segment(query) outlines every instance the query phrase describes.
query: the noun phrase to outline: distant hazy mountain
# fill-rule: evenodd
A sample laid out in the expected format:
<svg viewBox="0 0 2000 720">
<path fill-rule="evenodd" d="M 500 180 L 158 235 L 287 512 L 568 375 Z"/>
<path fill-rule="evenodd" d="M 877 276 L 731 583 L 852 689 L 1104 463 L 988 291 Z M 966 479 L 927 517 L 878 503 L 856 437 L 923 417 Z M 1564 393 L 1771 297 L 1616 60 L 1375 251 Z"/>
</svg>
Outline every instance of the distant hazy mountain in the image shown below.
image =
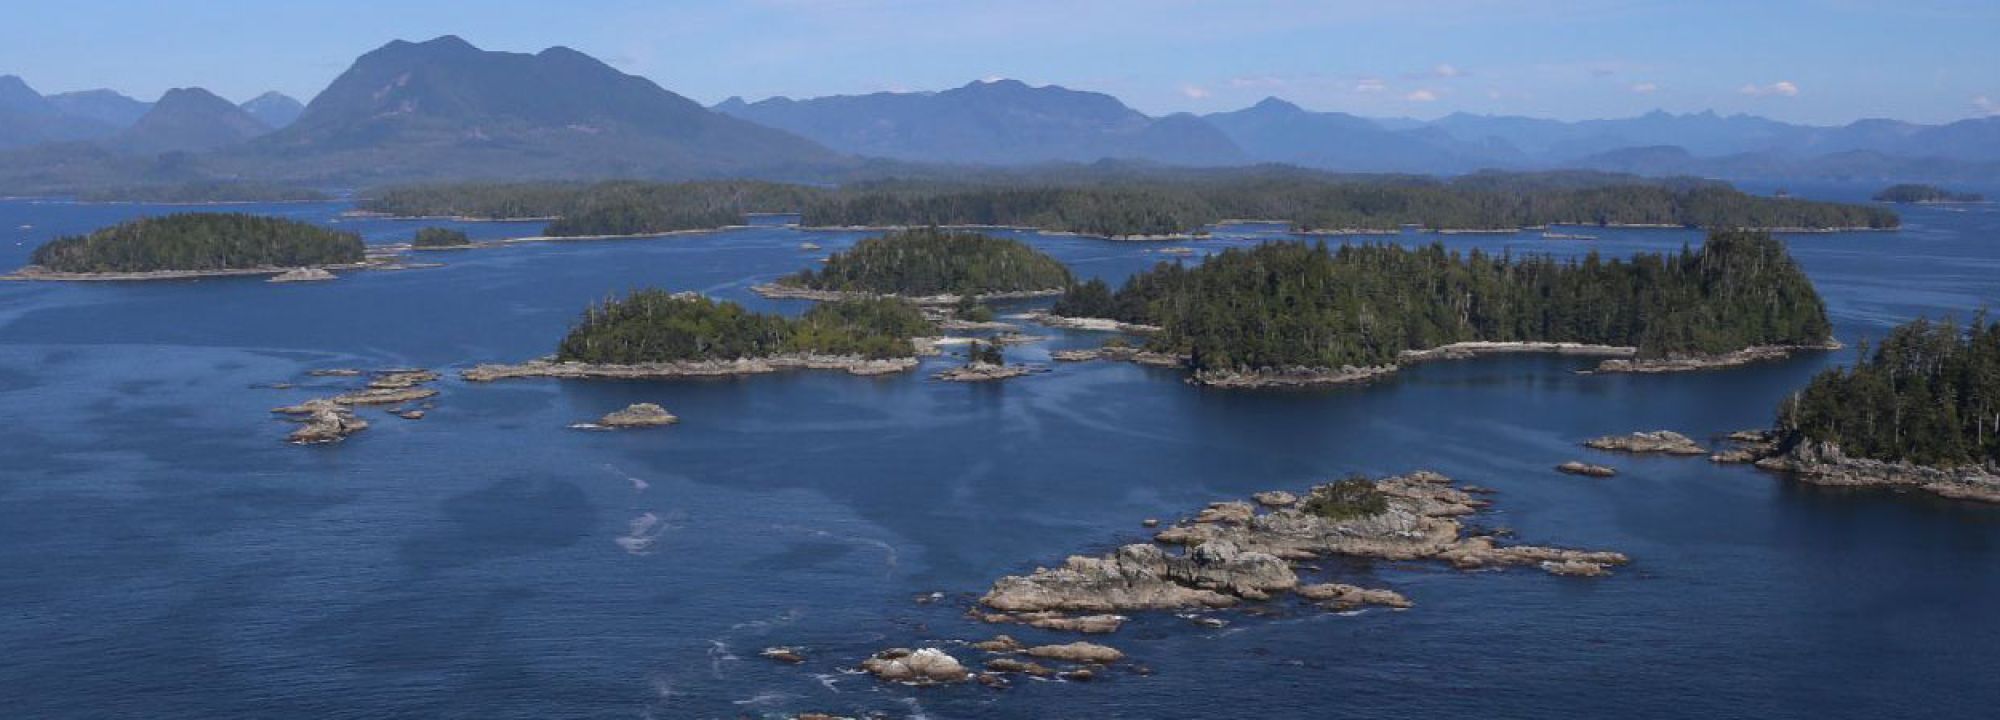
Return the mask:
<svg viewBox="0 0 2000 720">
<path fill-rule="evenodd" d="M 47 96 L 47 100 L 65 115 L 90 120 L 111 129 L 123 129 L 132 125 L 151 108 L 152 104 L 132 98 L 109 89 L 97 89 L 63 93 Z"/>
<path fill-rule="evenodd" d="M 104 136 L 112 131 L 108 126 L 92 120 L 65 115 L 57 106 L 34 90 L 16 75 L 0 76 L 0 148 L 22 147 L 45 143 L 72 141 Z"/>
<path fill-rule="evenodd" d="M 236 105 L 201 88 L 178 88 L 169 91 L 143 116 L 130 127 L 113 136 L 108 142 L 111 147 L 128 152 L 143 154 L 156 154 L 170 152 L 200 152 L 237 145 L 269 132 L 270 128 Z"/>
<path fill-rule="evenodd" d="M 295 122 L 224 159 L 247 173 L 315 179 L 336 178 L 358 182 L 440 177 L 675 177 L 782 173 L 788 168 L 836 162 L 838 156 L 807 140 L 710 111 L 643 78 L 624 74 L 582 53 L 559 46 L 534 54 L 483 51 L 454 36 L 418 43 L 395 41 L 364 55 L 310 103 Z"/>
<path fill-rule="evenodd" d="M 1203 119 L 1223 132 L 1253 160 L 1351 172 L 1463 172 L 1484 167 L 1521 164 L 1520 152 L 1504 142 L 1467 143 L 1429 126 L 1395 131 L 1373 121 L 1345 113 L 1308 111 L 1274 96 L 1243 110 L 1208 115 Z"/>
<path fill-rule="evenodd" d="M 1015 80 L 979 81 L 943 92 L 881 93 L 796 100 L 777 97 L 749 104 L 736 97 L 717 105 L 715 110 L 810 138 L 836 150 L 863 156 L 930 162 L 1016 165 L 1049 162 L 1090 162 L 1105 158 L 1136 159 L 1179 165 L 1219 165 L 1240 163 L 1245 159 L 1239 149 L 1218 131 L 1190 114 L 1153 119 L 1108 95 L 1053 86 L 1033 87 Z"/>
<path fill-rule="evenodd" d="M 266 126 L 275 129 L 286 127 L 294 122 L 303 112 L 305 106 L 296 99 L 278 92 L 267 92 L 241 104 L 241 108 Z"/>
<path fill-rule="evenodd" d="M 1628 149 L 1675 146 L 1695 156 L 1711 158 L 1743 154 L 1783 153 L 1801 156 L 1863 151 L 1910 157 L 1945 157 L 1963 161 L 2000 160 L 2000 118 L 1971 119 L 1934 127 L 1884 119 L 1861 120 L 1844 126 L 1808 126 L 1745 115 L 1722 116 L 1712 112 L 1677 114 L 1655 111 L 1638 117 L 1570 122 L 1520 117 L 1452 114 L 1428 124 L 1469 142 L 1488 137 L 1505 141 L 1543 164 L 1558 164 Z"/>
</svg>

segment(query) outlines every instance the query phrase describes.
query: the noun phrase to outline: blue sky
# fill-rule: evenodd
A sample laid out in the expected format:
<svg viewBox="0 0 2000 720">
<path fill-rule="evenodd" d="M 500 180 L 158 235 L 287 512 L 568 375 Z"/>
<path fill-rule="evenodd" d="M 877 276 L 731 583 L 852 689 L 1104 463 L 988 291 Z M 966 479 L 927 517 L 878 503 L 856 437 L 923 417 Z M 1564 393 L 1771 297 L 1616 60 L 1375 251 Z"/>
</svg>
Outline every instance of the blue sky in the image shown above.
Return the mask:
<svg viewBox="0 0 2000 720">
<path fill-rule="evenodd" d="M 566 44 L 708 104 L 736 94 L 752 98 L 951 88 L 975 79 L 1001 77 L 1108 92 L 1149 113 L 1231 110 L 1275 94 L 1313 109 L 1428 118 L 1459 111 L 1580 119 L 1631 115 L 1649 110 L 1745 112 L 1802 122 L 1839 123 L 1873 116 L 1935 122 L 2000 113 L 2000 0 L 1679 0 L 1319 0 L 1004 0 L 995 2 L 890 0 L 598 0 L 544 1 L 298 0 L 167 2 L 69 0 L 13 3 L 0 20 L 0 74 L 19 74 L 44 93 L 106 86 L 149 100 L 171 86 L 201 85 L 238 101 L 272 88 L 308 100 L 359 54 L 390 40 L 457 34 L 484 48 L 525 51 Z"/>
</svg>

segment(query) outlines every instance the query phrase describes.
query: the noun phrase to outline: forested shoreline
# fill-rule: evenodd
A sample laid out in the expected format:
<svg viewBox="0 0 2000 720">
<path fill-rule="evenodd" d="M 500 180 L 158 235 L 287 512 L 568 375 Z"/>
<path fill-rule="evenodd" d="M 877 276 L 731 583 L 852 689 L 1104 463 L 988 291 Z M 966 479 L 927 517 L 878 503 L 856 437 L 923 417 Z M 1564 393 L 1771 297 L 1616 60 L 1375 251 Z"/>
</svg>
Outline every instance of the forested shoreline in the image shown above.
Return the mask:
<svg viewBox="0 0 2000 720">
<path fill-rule="evenodd" d="M 1899 326 L 1878 342 L 1860 348 L 1853 366 L 1824 371 L 1779 408 L 1778 428 L 1785 444 L 1834 443 L 1848 457 L 1942 467 L 2000 463 L 2000 323 L 1981 316 L 1968 325 L 1919 319 Z"/>
<path fill-rule="evenodd" d="M 914 305 L 899 300 L 879 298 L 841 300 L 817 304 L 797 318 L 753 312 L 734 302 L 717 301 L 692 293 L 671 293 L 661 290 L 642 290 L 592 306 L 561 341 L 556 355 L 559 361 L 618 365 L 772 357 L 790 353 L 873 358 L 910 358 L 917 351 L 910 339 L 932 332 L 933 326 Z"/>
<path fill-rule="evenodd" d="M 35 249 L 30 262 L 48 271 L 67 273 L 111 273 L 173 271 L 211 271 L 322 266 L 358 263 L 365 259 L 365 247 L 360 236 L 287 219 L 236 213 L 183 213 L 132 220 L 82 235 L 59 237 Z"/>
<path fill-rule="evenodd" d="M 554 219 L 545 232 L 553 236 L 626 235 L 713 228 L 741 224 L 748 213 L 800 213 L 802 225 L 815 227 L 1013 226 L 1114 237 L 1188 235 L 1230 218 L 1283 221 L 1304 232 L 1379 231 L 1411 226 L 1435 230 L 1504 230 L 1560 224 L 1817 230 L 1897 227 L 1898 216 L 1884 208 L 1748 195 L 1721 183 L 1686 179 L 1658 180 L 1588 173 L 1479 174 L 1451 179 L 1268 172 L 1227 174 L 1216 178 L 1060 180 L 1031 178 L 1005 182 L 881 181 L 834 188 L 761 182 L 470 183 L 389 188 L 364 195 L 361 210 L 403 216 L 451 216 L 496 219 Z"/>
<path fill-rule="evenodd" d="M 1324 243 L 1280 242 L 1224 251 L 1193 267 L 1170 261 L 1131 278 L 1116 292 L 1097 279 L 1077 285 L 1051 309 L 1057 316 L 1098 317 L 1163 328 L 1148 339 L 1147 350 L 1180 355 L 1195 372 L 1253 372 L 1297 368 L 1332 368 L 1394 365 L 1401 353 L 1470 341 L 1566 342 L 1634 347 L 1646 358 L 1719 354 L 1754 346 L 1822 344 L 1831 336 L 1824 303 L 1781 244 L 1766 232 L 1714 232 L 1699 249 L 1606 260 L 1593 253 L 1579 261 L 1456 252 L 1437 244 L 1412 250 L 1388 244 L 1329 247 Z"/>
<path fill-rule="evenodd" d="M 779 285 L 825 291 L 912 296 L 951 295 L 972 296 L 987 294 L 1061 290 L 1073 283 L 1070 271 L 1062 263 L 1020 241 L 967 232 L 922 228 L 863 239 L 850 249 L 830 256 L 821 269 L 808 269 L 779 280 Z"/>
</svg>

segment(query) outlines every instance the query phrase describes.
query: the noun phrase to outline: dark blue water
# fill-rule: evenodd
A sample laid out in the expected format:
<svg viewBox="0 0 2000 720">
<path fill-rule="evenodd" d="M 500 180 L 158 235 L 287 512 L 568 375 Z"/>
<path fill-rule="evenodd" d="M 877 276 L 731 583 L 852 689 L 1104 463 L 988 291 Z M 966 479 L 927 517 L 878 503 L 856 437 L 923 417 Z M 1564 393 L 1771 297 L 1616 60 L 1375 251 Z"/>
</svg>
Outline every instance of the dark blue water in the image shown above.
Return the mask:
<svg viewBox="0 0 2000 720">
<path fill-rule="evenodd" d="M 1228 393 L 1192 389 L 1167 372 L 1099 362 L 987 387 L 937 383 L 922 372 L 876 379 L 809 373 L 712 382 L 441 382 L 437 409 L 420 422 L 369 413 L 375 427 L 337 447 L 293 448 L 267 409 L 349 385 L 303 375 L 315 367 L 454 366 L 543 355 L 586 303 L 637 286 L 689 289 L 789 312 L 804 306 L 756 299 L 746 287 L 812 263 L 803 240 L 838 249 L 861 236 L 771 227 L 660 239 L 542 244 L 430 255 L 447 268 L 352 274 L 334 283 L 273 286 L 251 279 L 111 284 L 0 284 L 0 715 L 25 718 L 762 717 L 807 710 L 955 717 L 1637 717 L 1988 717 L 2000 694 L 2000 510 L 1918 496 L 1816 489 L 1705 461 L 1593 457 L 1575 443 L 1596 434 L 1665 427 L 1702 435 L 1767 424 L 1773 405 L 1843 353 L 1702 375 L 1575 376 L 1583 360 L 1524 358 L 1429 364 L 1375 386 L 1313 393 Z M 995 631 L 962 615 L 993 578 L 1141 538 L 1139 519 L 1352 472 L 1393 473 L 1420 467 L 1501 490 L 1483 524 L 1512 528 L 1523 541 L 1626 551 L 1636 562 L 1607 580 L 1561 579 L 1533 571 L 1462 573 L 1426 564 L 1329 564 L 1328 577 L 1396 589 L 1417 601 L 1413 611 L 1329 615 L 1294 605 L 1217 630 L 1148 615 L 1107 639 L 1155 673 L 1117 671 L 1095 683 L 1021 682 L 1011 689 L 885 687 L 842 670 L 878 648 L 983 639 Z M 1903 232 L 1791 236 L 1791 247 L 1828 299 L 1840 337 L 1854 342 L 1916 315 L 1968 314 L 2000 299 L 2000 213 L 1986 207 L 1908 209 Z M 18 265 L 39 241 L 169 207 L 0 202 L 0 266 Z M 1594 230 L 1595 244 L 1509 236 L 1400 236 L 1402 242 L 1557 253 L 1671 251 L 1701 238 L 1694 232 Z M 1119 278 L 1164 258 L 1150 245 L 1022 235 L 1087 274 Z M 663 403 L 684 421 L 660 432 L 589 433 L 564 426 L 640 400 Z M 425 222 L 338 219 L 338 203 L 245 208 L 327 222 L 395 243 Z M 1625 471 L 1610 481 L 1560 476 L 1548 468 L 1572 457 L 1608 461 Z M 1102 339 L 1077 333 L 1009 352 L 1024 362 Z M 811 660 L 796 668 L 755 657 L 765 645 L 801 645 Z M 536 224 L 461 224 L 478 238 L 536 235 Z M 1233 228 L 1201 249 L 1255 242 L 1258 228 Z M 1004 627 L 1034 641 L 1069 637 Z"/>
</svg>

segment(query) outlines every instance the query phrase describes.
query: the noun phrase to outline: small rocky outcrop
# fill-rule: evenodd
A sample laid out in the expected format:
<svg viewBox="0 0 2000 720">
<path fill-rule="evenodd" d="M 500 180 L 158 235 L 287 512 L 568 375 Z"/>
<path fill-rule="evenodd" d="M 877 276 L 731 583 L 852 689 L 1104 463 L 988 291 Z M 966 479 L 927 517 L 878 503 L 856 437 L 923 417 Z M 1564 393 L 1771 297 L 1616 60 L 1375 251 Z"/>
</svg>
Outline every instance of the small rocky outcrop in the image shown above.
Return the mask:
<svg viewBox="0 0 2000 720">
<path fill-rule="evenodd" d="M 1659 430 L 1648 432 L 1636 432 L 1628 435 L 1599 437 L 1586 441 L 1583 445 L 1594 449 L 1639 454 L 1699 455 L 1708 455 L 1709 451 L 1689 437 L 1670 430 Z"/>
<path fill-rule="evenodd" d="M 952 382 L 986 382 L 1003 380 L 1033 374 L 1039 371 L 1029 366 L 1021 365 L 1008 365 L 980 362 L 975 362 L 940 372 L 933 376 L 937 379 Z"/>
<path fill-rule="evenodd" d="M 338 278 L 333 273 L 321 268 L 295 268 L 269 278 L 266 282 L 275 283 L 330 281 Z"/>
<path fill-rule="evenodd" d="M 1017 640 L 1008 635 L 1000 634 L 989 640 L 970 643 L 970 647 L 978 650 L 995 653 L 1010 653 L 1022 651 L 1026 647 Z"/>
<path fill-rule="evenodd" d="M 679 418 L 665 410 L 662 406 L 652 403 L 637 403 L 620 410 L 606 414 L 595 423 L 595 427 L 612 428 L 627 428 L 658 427 L 679 423 Z"/>
<path fill-rule="evenodd" d="M 1557 471 L 1567 474 L 1603 478 L 1616 476 L 1617 471 L 1613 468 L 1607 466 L 1591 464 L 1572 460 L 1556 466 Z"/>
<path fill-rule="evenodd" d="M 435 372 L 424 370 L 393 370 L 381 372 L 369 381 L 367 388 L 385 390 L 406 389 L 437 381 L 440 376 Z"/>
<path fill-rule="evenodd" d="M 1329 604 L 1337 609 L 1346 610 L 1372 605 L 1401 609 L 1412 607 L 1413 603 L 1401 594 L 1385 589 L 1372 589 L 1340 583 L 1302 585 L 1294 590 L 1295 594 L 1306 599 Z"/>
<path fill-rule="evenodd" d="M 1102 645 L 1082 641 L 1063 644 L 1037 646 L 1026 649 L 1026 654 L 1033 657 L 1071 662 L 1081 664 L 1109 664 L 1123 659 L 1124 655 L 1121 651 Z"/>
<path fill-rule="evenodd" d="M 1116 632 L 1129 619 L 1124 616 L 1113 614 L 1070 615 L 1055 611 L 1036 611 L 1009 613 L 974 613 L 977 618 L 990 623 L 1014 623 L 1047 630 L 1088 634 L 1105 634 Z"/>
<path fill-rule="evenodd" d="M 401 388 L 369 388 L 334 396 L 331 401 L 343 405 L 388 405 L 405 404 L 438 396 L 438 390 L 422 387 L 403 387 Z"/>
<path fill-rule="evenodd" d="M 305 415 L 300 426 L 288 435 L 288 441 L 297 444 L 321 444 L 338 442 L 369 427 L 369 423 L 357 417 L 348 409 L 325 400 L 313 400 L 301 405 L 281 408 L 277 412 Z"/>
<path fill-rule="evenodd" d="M 934 648 L 921 648 L 914 650 L 897 648 L 882 651 L 862 662 L 861 668 L 883 681 L 916 684 L 937 684 L 962 682 L 970 678 L 971 674 L 957 659 L 942 651 Z"/>
<path fill-rule="evenodd" d="M 1291 506 L 1297 503 L 1298 499 L 1295 494 L 1280 490 L 1268 491 L 1253 494 L 1252 499 L 1262 506 L 1274 508 Z"/>
</svg>

